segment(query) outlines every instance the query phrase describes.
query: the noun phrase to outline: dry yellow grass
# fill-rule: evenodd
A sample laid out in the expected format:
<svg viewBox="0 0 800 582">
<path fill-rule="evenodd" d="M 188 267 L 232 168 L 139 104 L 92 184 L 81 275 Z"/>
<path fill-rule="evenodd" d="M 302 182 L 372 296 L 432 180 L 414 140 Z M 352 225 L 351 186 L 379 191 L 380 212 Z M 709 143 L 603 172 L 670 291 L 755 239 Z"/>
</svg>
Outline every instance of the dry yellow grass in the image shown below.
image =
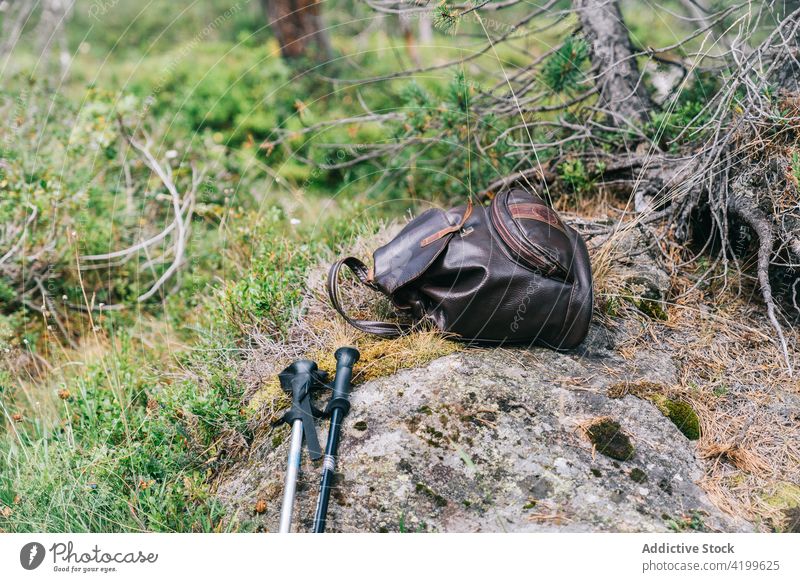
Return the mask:
<svg viewBox="0 0 800 582">
<path fill-rule="evenodd" d="M 800 395 L 800 378 L 789 374 L 780 348 L 774 339 L 774 331 L 764 313 L 763 306 L 738 289 L 747 289 L 747 282 L 738 280 L 736 273 L 729 273 L 726 288 L 699 290 L 685 274 L 673 277 L 673 300 L 667 307 L 668 320 L 663 322 L 643 319 L 640 331 L 617 348 L 631 358 L 639 349 L 663 348 L 679 365 L 678 383 L 671 386 L 649 385 L 641 396 L 662 395 L 688 402 L 699 416 L 701 431 L 697 451 L 706 472 L 701 484 L 716 505 L 730 514 L 748 519 L 762 529 L 786 529 L 789 510 L 800 506 L 791 496 L 776 496 L 775 489 L 779 483 L 800 484 L 800 413 L 795 413 L 795 421 L 787 420 L 786 413 L 791 404 L 784 399 Z M 799 338 L 795 329 L 788 332 L 794 359 Z"/>
</svg>

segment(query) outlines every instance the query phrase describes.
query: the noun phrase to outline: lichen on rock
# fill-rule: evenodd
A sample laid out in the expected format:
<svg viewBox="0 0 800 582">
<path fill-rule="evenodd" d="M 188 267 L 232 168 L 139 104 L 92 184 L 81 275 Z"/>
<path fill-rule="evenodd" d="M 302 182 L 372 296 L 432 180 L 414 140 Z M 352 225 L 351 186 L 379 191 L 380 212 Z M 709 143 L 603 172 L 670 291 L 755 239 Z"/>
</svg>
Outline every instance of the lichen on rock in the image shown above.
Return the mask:
<svg viewBox="0 0 800 582">
<path fill-rule="evenodd" d="M 693 446 L 652 402 L 631 395 L 610 399 L 605 393 L 612 378 L 607 370 L 640 367 L 653 373 L 652 381 L 672 382 L 671 370 L 653 365 L 644 358 L 640 363 L 626 361 L 605 347 L 604 336 L 595 329 L 580 352 L 560 353 L 545 349 L 468 349 L 353 387 L 351 412 L 345 421 L 338 465 L 337 494 L 329 507 L 329 531 L 669 531 L 677 523 L 700 523 L 705 530 L 746 531 L 752 527 L 719 511 L 696 483 L 703 473 Z M 247 528 L 275 531 L 281 501 L 264 493 L 281 488 L 289 443 L 264 439 L 245 464 L 219 484 L 218 496 L 237 509 Z M 295 523 L 300 532 L 310 529 L 320 469 L 305 458 L 299 485 Z M 263 514 L 251 511 L 258 499 L 268 500 Z M 605 442 L 613 444 L 614 458 L 601 453 Z M 599 438 L 594 444 L 587 436 L 587 430 Z M 599 432 L 596 419 L 605 419 Z"/>
</svg>

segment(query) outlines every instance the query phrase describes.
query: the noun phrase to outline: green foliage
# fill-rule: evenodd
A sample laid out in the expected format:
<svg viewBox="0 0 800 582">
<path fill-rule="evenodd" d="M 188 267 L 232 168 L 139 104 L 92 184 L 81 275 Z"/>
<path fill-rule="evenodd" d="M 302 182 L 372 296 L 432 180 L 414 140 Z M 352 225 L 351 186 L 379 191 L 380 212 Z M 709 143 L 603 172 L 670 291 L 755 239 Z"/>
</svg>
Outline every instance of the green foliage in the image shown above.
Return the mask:
<svg viewBox="0 0 800 582">
<path fill-rule="evenodd" d="M 541 80 L 549 88 L 556 93 L 573 93 L 579 89 L 579 83 L 583 78 L 583 66 L 588 60 L 588 45 L 583 37 L 573 36 L 567 36 L 563 43 L 543 64 L 541 72 Z"/>
<path fill-rule="evenodd" d="M 590 193 L 595 187 L 596 179 L 589 172 L 581 158 L 576 158 L 567 160 L 558 167 L 559 175 L 565 184 L 575 193 L 580 195 Z M 601 175 L 605 168 L 605 164 L 599 161 L 595 166 L 593 171 L 597 175 Z"/>
<path fill-rule="evenodd" d="M 508 121 L 501 121 L 489 114 L 478 116 L 473 112 L 472 101 L 480 87 L 460 69 L 445 87 L 423 87 L 415 82 L 407 83 L 401 91 L 403 118 L 400 122 L 391 125 L 391 135 L 396 140 L 417 140 L 420 146 L 410 146 L 389 159 L 382 160 L 389 176 L 383 195 L 395 197 L 460 200 L 474 192 L 484 189 L 501 176 L 510 172 L 516 160 L 507 155 L 513 150 L 512 136 L 502 134 L 508 127 Z M 481 149 L 476 148 L 475 141 L 481 144 Z"/>
<path fill-rule="evenodd" d="M 800 152 L 795 150 L 791 152 L 790 167 L 790 174 L 793 181 L 796 187 L 800 187 Z"/>
<path fill-rule="evenodd" d="M 255 47 L 237 46 L 215 43 L 204 43 L 187 52 L 179 47 L 159 58 L 135 77 L 130 88 L 149 108 L 156 117 L 170 118 L 190 135 L 198 131 L 209 130 L 217 140 L 236 147 L 249 139 L 263 140 L 277 127 L 282 127 L 296 114 L 297 84 L 289 84 L 290 72 L 286 65 L 265 46 Z"/>
<path fill-rule="evenodd" d="M 559 168 L 560 178 L 576 192 L 586 192 L 591 186 L 591 181 L 588 176 L 582 160 L 580 159 L 568 160 L 561 164 Z"/>
<path fill-rule="evenodd" d="M 665 519 L 667 527 L 676 532 L 681 532 L 692 531 L 705 532 L 709 531 L 704 521 L 703 516 L 699 511 L 691 511 L 688 515 L 684 515 L 678 518 L 672 518 L 667 515 L 661 516 Z"/>
<path fill-rule="evenodd" d="M 108 156 L 114 157 L 112 142 L 115 129 L 109 99 L 92 91 L 79 115 L 72 103 L 62 98 L 49 95 L 45 87 L 14 79 L 23 86 L 10 84 L 7 91 L 0 91 L 0 117 L 14 121 L 0 128 L 3 135 L 3 172 L 0 178 L 0 222 L 25 234 L 15 252 L 4 263 L 2 286 L 8 296 L 11 289 L 14 296 L 5 307 L 7 314 L 10 309 L 23 310 L 16 291 L 22 287 L 29 289 L 36 284 L 36 278 L 46 281 L 53 296 L 64 295 L 78 303 L 80 295 L 73 268 L 74 259 L 72 232 L 78 240 L 85 235 L 90 247 L 98 241 L 105 247 L 115 238 L 110 231 L 110 224 L 115 219 L 109 194 L 114 194 L 116 186 L 102 187 L 104 176 L 97 171 L 109 164 Z M 49 106 L 59 109 L 61 122 L 51 124 L 45 132 L 36 129 L 47 123 Z M 25 262 L 24 256 L 39 256 L 39 263 Z M 99 301 L 107 301 L 103 294 Z"/>
<path fill-rule="evenodd" d="M 132 303 L 169 267 L 169 261 L 154 260 L 143 276 L 141 266 L 168 249 L 170 240 L 149 250 L 157 255 L 141 252 L 106 268 L 86 270 L 79 276 L 76 256 L 93 255 L 126 248 L 159 232 L 174 218 L 166 187 L 144 162 L 143 156 L 127 145 L 120 128 L 156 124 L 141 101 L 133 96 L 89 89 L 79 109 L 68 99 L 50 96 L 45 86 L 33 83 L 20 95 L 0 92 L 0 115 L 16 120 L 15 126 L 0 126 L 5 147 L 0 182 L 0 221 L 25 234 L 18 249 L 0 268 L 0 295 L 6 315 L 18 314 L 17 322 L 23 326 L 38 325 L 41 317 L 30 318 L 30 302 L 20 300 L 19 289 L 34 289 L 42 282 L 62 319 L 83 318 L 71 306 L 84 304 L 84 293 L 97 304 Z M 197 193 L 188 252 L 192 258 L 184 270 L 185 291 L 195 291 L 209 282 L 212 270 L 221 268 L 219 225 L 233 173 L 220 147 L 205 141 L 196 152 L 185 143 L 149 130 L 160 149 L 152 148 L 153 154 L 170 173 L 181 196 L 191 188 L 193 167 L 207 176 Z M 61 112 L 58 118 L 48 114 L 51 101 Z M 187 292 L 181 298 L 188 306 L 197 303 Z M 126 316 L 123 312 L 106 317 L 119 323 Z M 147 310 L 162 298 L 156 296 L 142 307 Z M 34 263 L 24 259 L 33 255 L 39 258 Z"/>
<path fill-rule="evenodd" d="M 208 473 L 219 461 L 221 437 L 235 433 L 247 437 L 246 422 L 240 411 L 241 388 L 233 384 L 231 371 L 218 361 L 191 362 L 201 379 L 172 386 L 161 384 L 159 370 L 123 337 L 117 349 L 108 357 L 89 365 L 83 373 L 67 380 L 59 387 L 60 421 L 51 428 L 37 419 L 26 419 L 16 424 L 15 437 L 0 441 L 0 501 L 13 511 L 0 521 L 0 528 L 15 531 L 81 532 L 90 531 L 210 531 L 218 527 L 222 510 L 211 494 L 207 482 Z"/>
<path fill-rule="evenodd" d="M 305 292 L 309 268 L 317 264 L 321 257 L 329 256 L 332 249 L 361 235 L 373 233 L 378 227 L 377 222 L 364 219 L 361 205 L 343 205 L 339 214 L 318 222 L 290 228 L 290 219 L 280 207 L 274 206 L 251 217 L 243 217 L 236 246 L 243 250 L 241 275 L 233 278 L 225 288 L 223 305 L 226 323 L 240 339 L 246 337 L 255 330 L 279 338 L 295 320 Z"/>
<path fill-rule="evenodd" d="M 459 21 L 460 17 L 457 10 L 448 4 L 446 0 L 442 0 L 435 8 L 432 19 L 432 23 L 435 28 L 444 33 L 449 33 L 453 32 Z"/>
<path fill-rule="evenodd" d="M 258 3 L 239 0 L 220 2 L 213 0 L 197 0 L 187 5 L 167 0 L 150 0 L 145 10 L 141 4 L 114 0 L 107 0 L 100 2 L 78 2 L 73 12 L 71 26 L 67 27 L 71 47 L 84 43 L 84 50 L 102 59 L 108 58 L 113 65 L 125 59 L 136 59 L 142 53 L 164 53 L 175 47 L 191 42 L 235 41 L 259 44 L 267 40 L 270 31 L 263 24 L 262 10 Z"/>
<path fill-rule="evenodd" d="M 455 106 L 456 110 L 465 113 L 469 113 L 470 103 L 470 97 L 474 90 L 472 86 L 468 81 L 463 69 L 457 71 L 452 81 L 449 86 L 449 102 Z"/>
<path fill-rule="evenodd" d="M 712 112 L 704 109 L 710 96 L 716 92 L 718 82 L 713 76 L 697 74 L 680 93 L 675 100 L 667 103 L 666 107 L 652 113 L 650 122 L 645 130 L 661 147 L 674 152 L 678 151 L 681 146 L 699 138 L 701 129 L 708 120 Z"/>
<path fill-rule="evenodd" d="M 272 335 L 279 335 L 285 332 L 294 318 L 303 294 L 307 269 L 316 260 L 312 245 L 304 245 L 279 235 L 283 219 L 281 211 L 274 207 L 268 217 L 258 223 L 252 233 L 253 252 L 249 267 L 238 281 L 227 288 L 225 298 L 228 317 L 234 327 L 244 336 L 256 328 Z"/>
</svg>

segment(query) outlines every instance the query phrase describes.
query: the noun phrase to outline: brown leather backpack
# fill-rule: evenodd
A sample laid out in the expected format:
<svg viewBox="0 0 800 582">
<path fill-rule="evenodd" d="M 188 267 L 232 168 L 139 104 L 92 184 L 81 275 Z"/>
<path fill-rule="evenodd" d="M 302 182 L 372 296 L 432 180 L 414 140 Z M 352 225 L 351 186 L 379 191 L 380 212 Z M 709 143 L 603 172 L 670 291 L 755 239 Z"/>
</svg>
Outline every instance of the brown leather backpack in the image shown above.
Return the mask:
<svg viewBox="0 0 800 582">
<path fill-rule="evenodd" d="M 587 334 L 593 307 L 591 267 L 585 243 L 576 231 L 562 222 L 559 216 L 536 195 L 515 187 L 496 196 L 490 206 L 460 206 L 449 211 L 430 209 L 408 223 L 394 239 L 374 252 L 374 269 L 369 269 L 359 259 L 348 257 L 337 261 L 330 269 L 327 285 L 332 304 L 347 322 L 365 332 L 385 337 L 396 337 L 410 331 L 415 325 L 354 319 L 347 315 L 341 304 L 339 281 L 341 268 L 346 265 L 363 284 L 388 296 L 396 307 L 417 322 L 430 321 L 439 329 L 466 340 L 494 343 L 538 343 L 557 349 L 569 349 L 579 344 Z"/>
</svg>

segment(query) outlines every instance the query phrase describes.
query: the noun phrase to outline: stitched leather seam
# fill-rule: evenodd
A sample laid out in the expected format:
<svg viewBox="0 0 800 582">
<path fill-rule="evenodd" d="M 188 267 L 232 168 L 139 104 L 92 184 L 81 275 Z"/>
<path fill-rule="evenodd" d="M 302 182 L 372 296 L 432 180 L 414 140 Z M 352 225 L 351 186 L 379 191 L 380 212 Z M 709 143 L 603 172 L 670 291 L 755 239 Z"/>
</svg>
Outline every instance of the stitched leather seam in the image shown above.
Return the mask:
<svg viewBox="0 0 800 582">
<path fill-rule="evenodd" d="M 528 212 L 520 209 L 515 209 L 510 211 L 513 219 L 531 219 L 548 225 L 558 230 L 566 235 L 566 231 L 561 224 L 555 223 L 541 216 L 540 214 Z"/>
</svg>

